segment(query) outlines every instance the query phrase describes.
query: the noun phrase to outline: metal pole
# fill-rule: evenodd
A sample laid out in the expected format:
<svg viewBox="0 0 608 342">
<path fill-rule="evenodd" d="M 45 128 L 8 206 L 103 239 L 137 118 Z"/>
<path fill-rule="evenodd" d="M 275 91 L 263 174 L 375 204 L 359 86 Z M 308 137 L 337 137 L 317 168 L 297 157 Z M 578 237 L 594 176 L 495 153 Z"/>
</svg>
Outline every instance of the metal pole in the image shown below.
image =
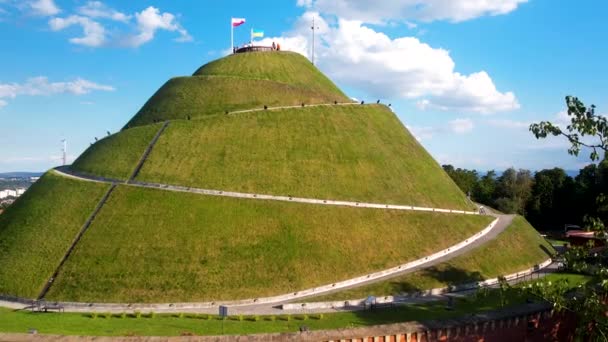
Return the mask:
<svg viewBox="0 0 608 342">
<path fill-rule="evenodd" d="M 234 27 L 232 22 L 232 18 L 230 23 L 231 31 L 231 49 L 232 53 L 234 53 L 234 49 L 233 36 L 233 31 Z"/>
</svg>

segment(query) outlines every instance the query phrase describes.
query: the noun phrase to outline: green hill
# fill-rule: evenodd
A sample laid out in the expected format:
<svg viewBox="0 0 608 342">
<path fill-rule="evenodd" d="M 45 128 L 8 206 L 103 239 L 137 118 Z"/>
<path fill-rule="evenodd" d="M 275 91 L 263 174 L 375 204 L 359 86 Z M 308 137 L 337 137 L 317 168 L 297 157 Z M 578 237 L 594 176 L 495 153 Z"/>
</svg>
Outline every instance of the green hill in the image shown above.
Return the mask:
<svg viewBox="0 0 608 342">
<path fill-rule="evenodd" d="M 99 202 L 110 185 L 63 177 L 51 171 L 0 217 L 0 294 L 35 297 L 54 271 L 58 272 L 46 298 L 70 301 L 166 302 L 247 298 L 274 295 L 342 280 L 391 267 L 434 252 L 465 239 L 487 226 L 492 217 L 359 208 L 235 198 L 144 188 L 131 184 L 118 184 L 106 202 Z M 285 52 L 236 54 L 204 65 L 193 76 L 171 79 L 138 112 L 124 130 L 94 143 L 71 165 L 72 170 L 89 175 L 125 181 L 138 169 L 136 181 L 211 189 L 327 199 L 361 201 L 472 210 L 474 206 L 387 107 L 380 105 L 334 105 L 333 101 L 346 102 L 348 98 L 303 56 Z M 100 210 L 61 268 L 59 262 L 98 203 Z M 303 102 L 310 106 L 263 111 L 263 106 L 293 106 Z M 233 113 L 240 109 L 257 111 Z M 309 105 L 330 102 L 322 107 Z M 473 261 L 465 267 L 478 267 Z"/>
<path fill-rule="evenodd" d="M 369 285 L 324 296 L 311 298 L 307 301 L 335 301 L 360 298 L 364 298 L 370 295 L 381 296 L 438 288 L 490 279 L 515 273 L 535 266 L 549 259 L 554 255 L 555 251 L 549 242 L 542 237 L 522 216 L 516 216 L 508 228 L 495 239 L 476 249 L 451 260 L 423 270 Z"/>
</svg>

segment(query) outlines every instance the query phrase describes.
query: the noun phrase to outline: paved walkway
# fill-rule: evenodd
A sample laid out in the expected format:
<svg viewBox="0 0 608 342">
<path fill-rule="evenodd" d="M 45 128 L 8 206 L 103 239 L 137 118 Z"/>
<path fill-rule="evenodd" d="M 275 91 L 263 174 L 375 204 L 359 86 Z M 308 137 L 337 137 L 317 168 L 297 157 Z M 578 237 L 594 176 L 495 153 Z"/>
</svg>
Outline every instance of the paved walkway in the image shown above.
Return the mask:
<svg viewBox="0 0 608 342">
<path fill-rule="evenodd" d="M 288 196 L 279 196 L 263 194 L 246 193 L 220 190 L 206 189 L 182 186 L 136 181 L 128 181 L 88 175 L 71 170 L 67 167 L 57 167 L 53 171 L 62 176 L 83 181 L 113 184 L 125 183 L 130 186 L 149 188 L 178 192 L 185 192 L 213 196 L 229 197 L 246 199 L 267 200 L 312 204 L 325 205 L 380 209 L 420 211 L 455 214 L 460 214 L 479 215 L 478 211 L 468 211 L 449 209 L 422 207 L 407 205 L 401 205 L 377 203 L 358 202 L 337 200 L 304 198 Z"/>
</svg>

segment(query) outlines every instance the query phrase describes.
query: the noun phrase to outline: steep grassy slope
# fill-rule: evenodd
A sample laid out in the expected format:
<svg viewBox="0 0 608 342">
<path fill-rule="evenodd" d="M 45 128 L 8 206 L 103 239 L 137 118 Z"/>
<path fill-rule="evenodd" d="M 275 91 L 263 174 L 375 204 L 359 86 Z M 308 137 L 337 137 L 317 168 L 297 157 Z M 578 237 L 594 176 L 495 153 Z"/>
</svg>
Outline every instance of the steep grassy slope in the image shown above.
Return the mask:
<svg viewBox="0 0 608 342">
<path fill-rule="evenodd" d="M 379 296 L 396 294 L 404 292 L 443 287 L 450 285 L 467 283 L 507 275 L 532 267 L 549 259 L 551 254 L 555 253 L 551 245 L 543 238 L 537 232 L 524 218 L 518 216 L 508 228 L 495 239 L 468 253 L 455 258 L 448 262 L 420 271 L 400 277 L 362 287 L 344 291 L 325 296 L 312 298 L 308 301 L 344 300 L 358 298 L 364 298 L 371 294 Z"/>
<path fill-rule="evenodd" d="M 130 176 L 149 143 L 160 128 L 161 124 L 156 124 L 143 127 L 138 127 L 121 132 L 105 138 L 97 142 L 88 148 L 72 165 L 72 169 L 82 172 L 94 175 L 101 175 L 109 178 L 126 179 Z"/>
<path fill-rule="evenodd" d="M 360 106 L 356 105 L 302 108 L 277 111 L 249 113 L 230 116 L 222 115 L 201 120 L 172 123 L 159 140 L 140 173 L 139 180 L 216 189 L 306 197 L 383 202 L 463 209 L 472 208 L 463 194 L 432 158 L 407 131 L 392 112 L 382 105 Z"/>
<path fill-rule="evenodd" d="M 331 80 L 321 73 L 310 61 L 300 54 L 291 52 L 253 52 L 255 53 L 237 54 L 231 55 L 211 62 L 201 67 L 193 74 L 196 76 L 207 76 L 211 75 L 220 76 L 236 76 L 242 78 L 265 79 L 301 87 L 309 89 L 320 93 L 331 94 L 344 97 L 344 95 Z"/>
<path fill-rule="evenodd" d="M 129 127 L 151 123 L 158 120 L 195 118 L 211 114 L 216 114 L 230 111 L 246 109 L 261 108 L 265 105 L 272 107 L 277 106 L 299 105 L 303 102 L 307 104 L 322 103 L 332 103 L 336 101 L 348 101 L 340 94 L 321 92 L 300 87 L 267 80 L 245 79 L 234 77 L 210 76 L 196 76 L 194 77 L 180 77 L 171 79 L 156 92 L 129 123 Z"/>
<path fill-rule="evenodd" d="M 101 184 L 81 182 L 60 177 L 48 172 L 0 216 L 0 294 L 7 294 L 33 298 L 38 295 L 44 284 L 52 274 L 77 233 L 92 211 L 108 186 Z"/>
<path fill-rule="evenodd" d="M 462 240 L 485 227 L 493 218 L 483 216 L 434 214 L 370 209 L 332 207 L 292 203 L 214 197 L 124 186 L 119 185 L 64 267 L 47 297 L 54 299 L 84 301 L 161 302 L 233 299 L 273 295 L 345 279 L 398 264 L 430 253 Z"/>
</svg>

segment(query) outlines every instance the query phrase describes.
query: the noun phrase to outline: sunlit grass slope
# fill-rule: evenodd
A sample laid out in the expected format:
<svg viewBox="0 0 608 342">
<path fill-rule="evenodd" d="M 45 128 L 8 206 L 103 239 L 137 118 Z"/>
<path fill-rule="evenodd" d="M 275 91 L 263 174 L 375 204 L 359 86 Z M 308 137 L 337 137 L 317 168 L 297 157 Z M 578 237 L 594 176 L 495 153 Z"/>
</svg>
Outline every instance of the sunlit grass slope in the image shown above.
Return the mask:
<svg viewBox="0 0 608 342">
<path fill-rule="evenodd" d="M 139 180 L 216 189 L 271 194 L 359 201 L 371 201 L 459 209 L 471 209 L 472 205 L 444 171 L 402 125 L 396 116 L 386 107 L 377 105 L 365 106 L 356 105 L 303 108 L 210 117 L 201 120 L 172 123 L 160 138 L 140 173 Z"/>
<path fill-rule="evenodd" d="M 220 76 L 236 76 L 242 78 L 264 79 L 309 89 L 317 92 L 344 96 L 334 83 L 322 73 L 305 57 L 297 53 L 291 52 L 253 52 L 255 53 L 235 54 L 211 62 L 201 67 L 193 74 L 196 76 L 207 76 L 211 75 Z"/>
<path fill-rule="evenodd" d="M 94 175 L 104 176 L 110 178 L 125 179 L 130 176 L 151 140 L 160 128 L 161 124 L 156 124 L 142 127 L 138 127 L 117 133 L 101 140 L 89 147 L 73 164 L 71 168 L 78 171 Z"/>
<path fill-rule="evenodd" d="M 227 300 L 275 295 L 341 280 L 390 267 L 431 253 L 465 239 L 489 224 L 491 217 L 467 215 L 453 215 L 355 208 L 334 207 L 271 201 L 249 200 L 207 196 L 125 186 L 118 186 L 64 267 L 47 297 L 59 300 L 123 302 L 157 302 Z"/>
<path fill-rule="evenodd" d="M 35 297 L 52 274 L 66 251 L 108 186 L 104 184 L 88 183 L 68 179 L 57 176 L 51 172 L 46 174 L 0 216 L 0 294 L 6 294 L 32 298 Z"/>
<path fill-rule="evenodd" d="M 129 123 L 129 127 L 151 123 L 159 120 L 197 118 L 205 115 L 222 113 L 239 110 L 268 107 L 308 104 L 341 102 L 346 100 L 342 95 L 317 91 L 305 88 L 267 80 L 243 79 L 236 77 L 208 76 L 195 76 L 173 78 L 160 88 Z"/>
<path fill-rule="evenodd" d="M 364 298 L 369 295 L 391 295 L 406 292 L 443 287 L 499 277 L 530 268 L 547 260 L 555 252 L 551 245 L 522 217 L 517 216 L 510 226 L 495 239 L 474 250 L 439 265 L 403 276 L 366 286 L 340 292 L 326 296 L 311 298 L 310 301 L 340 300 L 360 298 Z"/>
</svg>

